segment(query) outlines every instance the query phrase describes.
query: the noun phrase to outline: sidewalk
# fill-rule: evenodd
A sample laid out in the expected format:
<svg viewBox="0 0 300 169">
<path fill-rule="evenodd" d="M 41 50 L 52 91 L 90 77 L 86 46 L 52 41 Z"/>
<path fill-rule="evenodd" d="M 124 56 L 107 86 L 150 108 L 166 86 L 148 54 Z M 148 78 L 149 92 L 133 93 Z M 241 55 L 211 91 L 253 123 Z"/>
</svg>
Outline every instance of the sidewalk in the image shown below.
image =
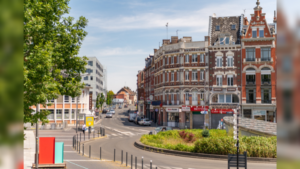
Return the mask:
<svg viewBox="0 0 300 169">
<path fill-rule="evenodd" d="M 32 163 L 34 163 L 35 147 L 35 140 L 34 131 L 28 131 L 24 130 L 25 137 L 24 144 L 24 169 L 31 169 Z"/>
</svg>

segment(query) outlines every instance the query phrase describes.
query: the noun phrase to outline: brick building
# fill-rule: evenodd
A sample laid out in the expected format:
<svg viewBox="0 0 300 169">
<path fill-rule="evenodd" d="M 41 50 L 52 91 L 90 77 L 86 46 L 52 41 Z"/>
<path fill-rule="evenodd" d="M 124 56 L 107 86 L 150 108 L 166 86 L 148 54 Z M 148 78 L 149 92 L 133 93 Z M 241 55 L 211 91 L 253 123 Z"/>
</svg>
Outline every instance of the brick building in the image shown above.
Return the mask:
<svg viewBox="0 0 300 169">
<path fill-rule="evenodd" d="M 276 74 L 276 40 L 275 23 L 268 24 L 265 18 L 266 14 L 262 12 L 262 8 L 259 1 L 256 1 L 257 6 L 254 9 L 254 14 L 251 14 L 251 18 L 249 22 L 245 17 L 243 27 L 241 38 L 242 46 L 242 117 L 268 121 L 272 122 L 276 122 L 276 83 L 277 79 Z"/>
<path fill-rule="evenodd" d="M 140 115 L 144 115 L 144 101 L 145 97 L 144 92 L 144 71 L 139 70 L 137 76 L 137 109 Z"/>
<path fill-rule="evenodd" d="M 149 119 L 156 120 L 156 116 L 154 115 L 154 111 L 151 101 L 153 101 L 154 89 L 154 73 L 153 75 L 154 67 L 154 57 L 153 55 L 149 55 L 145 60 L 145 68 L 143 72 L 144 72 L 144 94 L 145 98 L 144 105 L 144 116 L 148 117 Z"/>
<path fill-rule="evenodd" d="M 122 103 L 127 104 L 132 104 L 134 103 L 136 98 L 135 99 L 136 93 L 133 91 L 128 87 L 125 86 L 119 90 L 114 96 L 115 99 L 124 99 L 124 102 Z"/>
<path fill-rule="evenodd" d="M 215 13 L 214 15 L 209 17 L 209 76 L 209 91 L 210 115 L 209 113 L 210 119 L 209 123 L 211 128 L 217 128 L 220 120 L 225 116 L 232 116 L 233 110 L 237 108 L 240 104 L 241 92 L 241 47 L 240 36 L 242 25 L 242 21 L 243 15 L 237 16 L 216 17 Z"/>
</svg>

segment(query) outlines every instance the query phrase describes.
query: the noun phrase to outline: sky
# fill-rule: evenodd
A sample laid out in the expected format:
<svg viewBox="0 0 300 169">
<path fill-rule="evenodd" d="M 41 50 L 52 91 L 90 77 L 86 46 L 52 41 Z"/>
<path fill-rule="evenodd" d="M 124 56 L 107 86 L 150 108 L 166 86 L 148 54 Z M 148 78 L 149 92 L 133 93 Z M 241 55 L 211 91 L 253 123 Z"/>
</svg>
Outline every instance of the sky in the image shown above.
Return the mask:
<svg viewBox="0 0 300 169">
<path fill-rule="evenodd" d="M 254 13 L 253 9 L 256 5 L 256 0 L 215 0 L 211 1 L 205 0 L 148 0 L 71 0 L 69 4 L 71 9 L 69 15 L 73 17 L 77 20 L 81 15 L 88 19 L 88 25 L 85 30 L 89 33 L 84 40 L 79 52 L 79 56 L 93 56 L 97 57 L 101 64 L 107 68 L 107 90 L 111 90 L 115 93 L 125 85 L 135 91 L 137 87 L 137 72 L 145 67 L 145 58 L 152 54 L 154 48 L 158 48 L 162 43 L 162 39 L 170 38 L 172 36 L 176 36 L 178 31 L 178 37 L 191 36 L 193 41 L 204 41 L 204 36 L 208 36 L 208 26 L 209 18 L 214 12 L 217 16 L 235 16 L 243 14 L 250 19 L 250 14 Z M 274 12 L 276 9 L 276 0 L 260 0 L 260 5 L 263 9 L 263 13 L 266 13 L 266 18 L 269 24 L 273 22 Z M 167 30 L 165 24 L 168 23 L 168 32 Z"/>
</svg>

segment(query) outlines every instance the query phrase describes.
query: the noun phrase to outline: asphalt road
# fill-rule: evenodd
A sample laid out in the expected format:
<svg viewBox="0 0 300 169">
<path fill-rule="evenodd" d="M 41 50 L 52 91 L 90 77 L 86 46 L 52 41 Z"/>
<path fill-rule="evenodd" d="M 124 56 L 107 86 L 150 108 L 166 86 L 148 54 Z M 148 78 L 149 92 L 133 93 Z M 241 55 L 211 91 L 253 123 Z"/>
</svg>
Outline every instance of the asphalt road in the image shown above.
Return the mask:
<svg viewBox="0 0 300 169">
<path fill-rule="evenodd" d="M 137 157 L 137 165 L 139 169 L 141 168 L 142 158 L 143 156 L 143 168 L 150 168 L 150 160 L 152 160 L 153 166 L 152 164 L 153 169 L 156 167 L 159 169 L 227 169 L 227 160 L 219 160 L 203 159 L 183 157 L 177 156 L 167 155 L 151 152 L 145 151 L 134 147 L 134 142 L 139 139 L 141 135 L 146 134 L 151 130 L 155 128 L 155 125 L 151 126 L 141 126 L 137 125 L 132 122 L 128 122 L 128 116 L 127 109 L 116 109 L 116 112 L 113 118 L 104 118 L 100 124 L 96 125 L 96 128 L 101 126 L 106 128 L 106 138 L 96 140 L 92 142 L 87 143 L 87 145 L 91 145 L 92 149 L 91 153 L 93 157 L 100 157 L 100 146 L 102 150 L 102 159 L 110 160 L 114 160 L 114 148 L 116 152 L 115 161 L 121 161 L 121 152 L 123 149 L 123 159 L 125 164 L 126 154 L 127 151 L 128 155 L 128 164 L 131 165 L 131 155 L 133 155 L 133 166 L 135 166 L 135 157 Z M 276 163 L 254 163 L 248 162 L 248 169 L 276 169 Z M 129 107 L 133 110 L 135 107 Z"/>
</svg>

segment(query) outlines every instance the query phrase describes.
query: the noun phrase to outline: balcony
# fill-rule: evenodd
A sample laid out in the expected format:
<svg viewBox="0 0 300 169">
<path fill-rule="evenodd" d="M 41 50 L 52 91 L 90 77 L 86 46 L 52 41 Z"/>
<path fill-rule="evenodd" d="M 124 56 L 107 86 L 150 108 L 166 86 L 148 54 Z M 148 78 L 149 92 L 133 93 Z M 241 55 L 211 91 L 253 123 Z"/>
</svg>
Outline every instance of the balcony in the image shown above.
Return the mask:
<svg viewBox="0 0 300 169">
<path fill-rule="evenodd" d="M 262 79 L 261 84 L 262 85 L 271 85 L 271 79 Z"/>
<path fill-rule="evenodd" d="M 266 57 L 263 57 L 262 59 L 261 57 L 261 61 L 271 61 L 271 58 Z"/>
<path fill-rule="evenodd" d="M 255 85 L 255 80 L 249 80 L 251 79 L 247 80 L 246 81 L 246 85 Z"/>
<path fill-rule="evenodd" d="M 255 62 L 255 58 L 247 58 L 246 56 L 246 61 L 249 62 Z"/>
<path fill-rule="evenodd" d="M 261 100 L 261 103 L 267 104 L 271 104 L 273 102 L 270 100 Z"/>
<path fill-rule="evenodd" d="M 251 99 L 253 100 L 249 99 L 251 100 L 246 100 L 246 103 L 256 103 L 256 100 Z"/>
</svg>

